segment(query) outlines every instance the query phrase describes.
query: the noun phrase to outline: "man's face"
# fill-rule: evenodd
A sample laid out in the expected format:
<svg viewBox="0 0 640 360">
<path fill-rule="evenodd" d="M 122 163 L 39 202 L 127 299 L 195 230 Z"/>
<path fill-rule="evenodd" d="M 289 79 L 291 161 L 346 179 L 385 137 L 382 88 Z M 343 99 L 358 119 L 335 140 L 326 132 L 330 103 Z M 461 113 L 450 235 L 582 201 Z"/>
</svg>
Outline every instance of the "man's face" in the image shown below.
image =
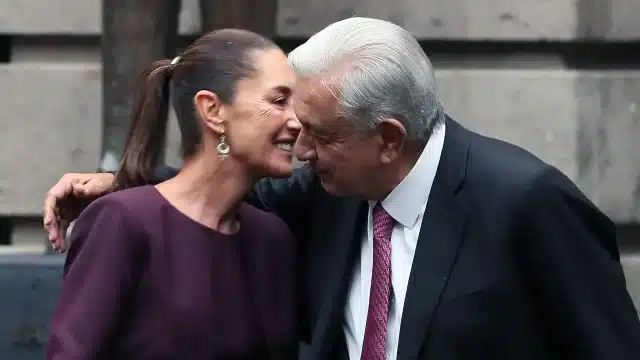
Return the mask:
<svg viewBox="0 0 640 360">
<path fill-rule="evenodd" d="M 295 148 L 296 157 L 302 161 L 308 161 L 317 173 L 325 190 L 334 195 L 355 196 L 365 198 L 375 179 L 376 170 L 380 167 L 380 151 L 381 146 L 379 137 L 374 134 L 362 134 L 357 132 L 350 121 L 336 117 L 336 97 L 316 79 L 303 78 L 299 82 L 293 100 L 294 111 L 302 126 Z"/>
</svg>

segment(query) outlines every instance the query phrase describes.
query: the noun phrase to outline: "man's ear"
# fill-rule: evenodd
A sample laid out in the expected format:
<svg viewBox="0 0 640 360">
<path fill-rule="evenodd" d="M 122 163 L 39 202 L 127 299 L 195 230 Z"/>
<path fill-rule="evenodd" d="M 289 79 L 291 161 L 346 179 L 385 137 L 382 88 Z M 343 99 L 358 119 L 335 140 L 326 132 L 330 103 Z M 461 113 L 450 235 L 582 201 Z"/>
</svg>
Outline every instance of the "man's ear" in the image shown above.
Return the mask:
<svg viewBox="0 0 640 360">
<path fill-rule="evenodd" d="M 379 125 L 379 130 L 381 145 L 380 160 L 383 164 L 387 164 L 398 158 L 401 154 L 403 149 L 406 136 L 406 130 L 403 124 L 399 121 L 393 118 L 386 118 Z"/>
</svg>

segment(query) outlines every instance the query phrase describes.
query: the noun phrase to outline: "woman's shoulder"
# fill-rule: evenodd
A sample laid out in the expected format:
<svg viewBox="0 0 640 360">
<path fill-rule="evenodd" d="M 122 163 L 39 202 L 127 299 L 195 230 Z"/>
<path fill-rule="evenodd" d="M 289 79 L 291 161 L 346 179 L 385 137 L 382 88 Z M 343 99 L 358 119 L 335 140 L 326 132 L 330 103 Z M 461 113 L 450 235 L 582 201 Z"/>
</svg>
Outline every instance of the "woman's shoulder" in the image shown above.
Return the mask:
<svg viewBox="0 0 640 360">
<path fill-rule="evenodd" d="M 117 191 L 108 194 L 98 199 L 98 201 L 101 201 L 106 204 L 113 204 L 123 206 L 133 210 L 137 210 L 136 207 L 143 207 L 146 205 L 152 205 L 160 203 L 162 198 L 153 185 L 146 185 Z"/>
<path fill-rule="evenodd" d="M 160 207 L 165 202 L 154 186 L 149 185 L 126 189 L 110 193 L 95 200 L 90 206 L 103 208 L 106 207 L 119 209 L 134 217 L 141 216 L 150 212 Z"/>
<path fill-rule="evenodd" d="M 152 189 L 141 187 L 111 193 L 97 199 L 84 209 L 71 229 L 70 253 L 77 253 L 80 249 L 85 247 L 109 251 L 104 249 L 121 249 L 118 251 L 137 251 L 147 241 L 148 233 L 144 218 L 149 215 L 140 207 L 148 201 L 152 201 L 153 196 Z"/>
<path fill-rule="evenodd" d="M 99 198 L 92 202 L 79 216 L 78 222 L 95 222 L 98 217 L 108 216 L 113 218 L 113 220 L 120 219 L 122 226 L 133 227 L 137 227 L 146 222 L 146 218 L 154 216 L 153 208 L 158 208 L 162 203 L 162 199 L 153 186 L 141 186 L 110 193 Z"/>
</svg>

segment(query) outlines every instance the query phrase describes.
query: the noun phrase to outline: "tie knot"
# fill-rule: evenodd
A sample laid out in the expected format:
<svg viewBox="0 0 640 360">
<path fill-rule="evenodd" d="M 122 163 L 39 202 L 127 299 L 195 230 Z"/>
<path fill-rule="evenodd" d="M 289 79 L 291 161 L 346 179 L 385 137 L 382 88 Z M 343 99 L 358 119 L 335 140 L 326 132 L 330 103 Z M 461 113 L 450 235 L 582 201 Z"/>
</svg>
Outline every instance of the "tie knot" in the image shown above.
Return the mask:
<svg viewBox="0 0 640 360">
<path fill-rule="evenodd" d="M 392 229 L 394 224 L 394 220 L 392 216 L 386 211 L 380 203 L 378 203 L 374 206 L 373 213 L 373 224 L 374 230 L 379 233 L 381 232 L 390 235 Z"/>
</svg>

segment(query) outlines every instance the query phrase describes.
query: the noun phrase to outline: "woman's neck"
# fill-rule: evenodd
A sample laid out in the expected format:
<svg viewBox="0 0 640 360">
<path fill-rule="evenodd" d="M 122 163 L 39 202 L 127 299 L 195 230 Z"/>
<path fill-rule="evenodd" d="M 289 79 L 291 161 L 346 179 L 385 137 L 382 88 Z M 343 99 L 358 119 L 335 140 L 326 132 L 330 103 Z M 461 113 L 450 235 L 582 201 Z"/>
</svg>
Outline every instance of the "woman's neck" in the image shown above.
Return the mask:
<svg viewBox="0 0 640 360">
<path fill-rule="evenodd" d="M 180 173 L 173 178 L 156 186 L 159 192 L 176 208 L 195 221 L 223 233 L 231 234 L 238 232 L 237 209 L 254 183 L 246 171 L 232 161 L 214 160 L 209 156 L 200 156 L 193 159 L 186 160 Z"/>
</svg>

